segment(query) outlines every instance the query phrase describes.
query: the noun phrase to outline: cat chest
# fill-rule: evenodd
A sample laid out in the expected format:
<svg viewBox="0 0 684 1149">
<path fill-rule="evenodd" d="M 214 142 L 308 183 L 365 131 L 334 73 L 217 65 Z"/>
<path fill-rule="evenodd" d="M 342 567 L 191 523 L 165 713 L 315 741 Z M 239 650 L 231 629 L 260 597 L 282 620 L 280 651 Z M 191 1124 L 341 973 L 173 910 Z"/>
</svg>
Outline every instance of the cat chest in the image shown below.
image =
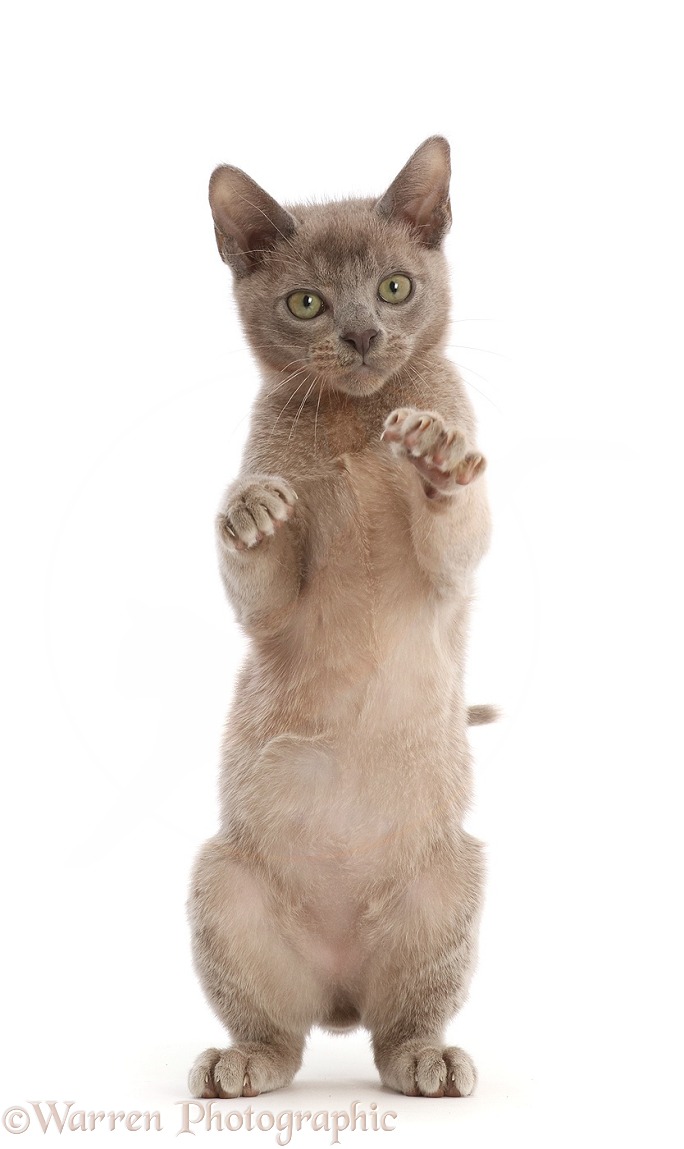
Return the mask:
<svg viewBox="0 0 684 1149">
<path fill-rule="evenodd" d="M 395 723 L 412 710 L 425 692 L 438 699 L 453 676 L 454 655 L 451 630 L 443 607 L 430 592 L 416 559 L 405 490 L 396 468 L 371 452 L 365 455 L 343 456 L 337 461 L 336 474 L 317 489 L 308 542 L 304 582 L 289 639 L 291 661 L 307 690 L 312 713 L 353 717 L 356 722 L 366 714 L 371 726 Z"/>
<path fill-rule="evenodd" d="M 318 488 L 311 512 L 306 561 L 305 599 L 322 613 L 336 604 L 346 612 L 348 623 L 361 614 L 366 625 L 372 616 L 401 602 L 425 596 L 412 548 L 407 504 L 401 476 L 374 451 L 359 455 L 345 454 L 335 460 L 333 474 Z"/>
</svg>

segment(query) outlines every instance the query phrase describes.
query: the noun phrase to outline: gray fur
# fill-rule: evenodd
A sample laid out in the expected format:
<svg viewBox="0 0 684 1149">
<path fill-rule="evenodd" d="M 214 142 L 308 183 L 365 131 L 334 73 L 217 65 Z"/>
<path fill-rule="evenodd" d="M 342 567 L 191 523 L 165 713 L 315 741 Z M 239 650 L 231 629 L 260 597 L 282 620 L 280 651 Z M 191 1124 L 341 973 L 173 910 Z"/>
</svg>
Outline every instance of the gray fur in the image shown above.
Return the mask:
<svg viewBox="0 0 684 1149">
<path fill-rule="evenodd" d="M 464 1051 L 443 1045 L 446 1024 L 464 1001 L 474 964 L 483 879 L 482 847 L 462 829 L 472 789 L 467 724 L 492 720 L 492 708 L 466 706 L 462 687 L 472 575 L 489 542 L 489 517 L 473 413 L 458 374 L 443 354 L 449 303 L 447 268 L 440 243 L 450 221 L 448 144 L 436 136 L 422 144 L 383 197 L 283 208 L 239 170 L 223 166 L 212 177 L 210 196 L 219 250 L 235 272 L 235 298 L 263 377 L 239 476 L 228 488 L 216 520 L 220 570 L 229 600 L 250 641 L 222 746 L 220 831 L 203 847 L 194 869 L 189 904 L 196 969 L 209 1001 L 231 1035 L 233 1046 L 201 1054 L 190 1074 L 190 1090 L 197 1097 L 252 1095 L 288 1084 L 299 1066 L 307 1033 L 314 1024 L 340 1031 L 361 1024 L 369 1030 L 381 1080 L 392 1089 L 429 1096 L 466 1096 L 475 1085 L 475 1069 Z M 326 308 L 314 319 L 298 320 L 288 309 L 287 296 L 297 290 L 318 293 Z M 379 298 L 378 283 L 398 272 L 413 279 L 412 294 L 398 305 Z M 349 333 L 369 331 L 375 338 L 350 342 Z"/>
</svg>

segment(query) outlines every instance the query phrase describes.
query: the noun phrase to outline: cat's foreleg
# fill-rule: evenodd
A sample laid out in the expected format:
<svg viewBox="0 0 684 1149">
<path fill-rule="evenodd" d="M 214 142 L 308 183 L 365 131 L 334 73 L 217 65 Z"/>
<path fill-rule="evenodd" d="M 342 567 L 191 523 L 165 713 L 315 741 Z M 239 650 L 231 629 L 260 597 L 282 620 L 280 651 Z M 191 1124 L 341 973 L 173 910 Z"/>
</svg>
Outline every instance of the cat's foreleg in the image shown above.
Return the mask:
<svg viewBox="0 0 684 1149">
<path fill-rule="evenodd" d="M 479 452 L 469 449 L 465 436 L 455 427 L 449 424 L 437 413 L 409 408 L 397 408 L 386 418 L 381 438 L 388 442 L 396 453 L 409 459 L 423 480 L 424 489 L 428 498 L 435 499 L 453 496 L 459 489 L 472 483 L 485 469 L 485 459 Z"/>
<path fill-rule="evenodd" d="M 216 529 L 222 580 L 239 621 L 249 630 L 265 632 L 279 629 L 298 596 L 301 578 L 299 550 L 300 529 L 296 519 L 297 494 L 289 482 L 276 475 L 255 475 L 239 479 L 228 488 L 216 520 Z"/>
<path fill-rule="evenodd" d="M 385 421 L 382 438 L 390 447 L 395 457 L 414 473 L 407 484 L 412 540 L 418 562 L 439 587 L 446 589 L 463 584 L 486 550 L 489 542 L 490 522 L 485 488 L 481 478 L 486 465 L 483 455 L 469 446 L 464 435 L 435 412 L 400 407 L 391 413 Z"/>
</svg>

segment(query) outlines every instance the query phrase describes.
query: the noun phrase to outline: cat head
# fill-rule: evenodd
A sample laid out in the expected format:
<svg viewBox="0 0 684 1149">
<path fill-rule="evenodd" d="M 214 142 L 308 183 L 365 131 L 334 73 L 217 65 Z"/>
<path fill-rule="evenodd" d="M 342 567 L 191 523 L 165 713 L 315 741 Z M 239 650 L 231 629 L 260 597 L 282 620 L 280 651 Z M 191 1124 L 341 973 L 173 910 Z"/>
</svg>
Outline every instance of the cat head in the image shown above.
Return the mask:
<svg viewBox="0 0 684 1149">
<path fill-rule="evenodd" d="M 236 298 L 246 333 L 259 362 L 270 368 L 357 396 L 370 394 L 403 369 L 419 369 L 420 355 L 440 344 L 446 331 L 449 299 L 446 264 L 440 247 L 451 221 L 449 198 L 450 161 L 447 140 L 431 136 L 416 151 L 380 199 L 359 199 L 283 207 L 240 169 L 221 165 L 212 174 L 209 195 L 219 253 L 234 272 Z"/>
</svg>

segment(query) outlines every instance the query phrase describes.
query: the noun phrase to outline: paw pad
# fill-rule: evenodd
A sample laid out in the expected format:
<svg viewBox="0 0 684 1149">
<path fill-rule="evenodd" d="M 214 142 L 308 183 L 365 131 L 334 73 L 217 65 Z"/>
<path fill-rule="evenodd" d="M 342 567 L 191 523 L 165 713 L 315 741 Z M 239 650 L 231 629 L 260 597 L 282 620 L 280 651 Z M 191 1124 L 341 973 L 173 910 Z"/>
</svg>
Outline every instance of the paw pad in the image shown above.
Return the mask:
<svg viewBox="0 0 684 1149">
<path fill-rule="evenodd" d="M 386 419 L 381 437 L 398 456 L 408 458 L 433 489 L 440 493 L 450 493 L 459 485 L 464 486 L 473 481 L 484 469 L 485 461 L 482 455 L 468 451 L 465 437 L 457 428 L 447 425 L 439 414 L 407 408 L 399 408 L 392 412 Z"/>
</svg>

